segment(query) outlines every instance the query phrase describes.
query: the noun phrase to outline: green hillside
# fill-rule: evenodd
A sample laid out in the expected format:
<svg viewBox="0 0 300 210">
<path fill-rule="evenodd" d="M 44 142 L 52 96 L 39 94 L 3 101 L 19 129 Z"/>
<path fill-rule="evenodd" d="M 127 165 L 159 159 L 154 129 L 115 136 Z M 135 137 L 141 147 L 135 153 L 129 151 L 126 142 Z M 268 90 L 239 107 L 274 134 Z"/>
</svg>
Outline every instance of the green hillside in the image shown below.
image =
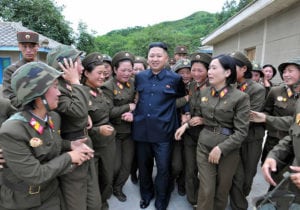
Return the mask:
<svg viewBox="0 0 300 210">
<path fill-rule="evenodd" d="M 146 27 L 138 27 L 116 30 L 102 36 L 95 37 L 95 47 L 97 51 L 111 55 L 113 55 L 117 52 L 123 50 L 127 50 L 137 55 L 146 56 L 148 44 L 154 41 L 163 41 L 167 43 L 169 48 L 170 56 L 173 56 L 173 50 L 176 45 L 186 45 L 191 53 L 197 50 L 200 45 L 200 38 L 205 36 L 211 32 L 216 26 L 216 21 L 215 14 L 199 11 L 183 19 L 175 21 L 164 22 L 154 25 Z"/>
</svg>

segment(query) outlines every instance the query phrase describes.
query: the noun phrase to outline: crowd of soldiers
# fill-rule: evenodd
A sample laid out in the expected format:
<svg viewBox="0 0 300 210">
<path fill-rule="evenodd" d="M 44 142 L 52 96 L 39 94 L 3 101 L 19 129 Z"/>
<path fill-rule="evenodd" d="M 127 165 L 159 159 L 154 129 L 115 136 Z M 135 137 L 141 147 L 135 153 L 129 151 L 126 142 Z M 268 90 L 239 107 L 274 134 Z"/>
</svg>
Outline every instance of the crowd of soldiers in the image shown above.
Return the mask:
<svg viewBox="0 0 300 210">
<path fill-rule="evenodd" d="M 1 170 L 0 209 L 102 210 L 109 209 L 108 199 L 113 195 L 121 202 L 126 202 L 128 195 L 124 195 L 123 188 L 129 177 L 134 184 L 139 183 L 141 197 L 140 208 L 145 209 L 154 197 L 156 210 L 166 210 L 172 192 L 177 184 L 178 194 L 186 197 L 192 208 L 199 210 L 221 210 L 226 208 L 229 204 L 232 210 L 247 210 L 248 206 L 247 200 L 260 160 L 265 179 L 270 183 L 269 192 L 281 181 L 284 172 L 291 171 L 290 180 L 282 189 L 292 191 L 295 196 L 292 202 L 288 202 L 289 209 L 300 209 L 297 196 L 300 191 L 300 156 L 299 152 L 300 124 L 300 106 L 298 99 L 300 92 L 300 58 L 295 58 L 285 61 L 278 66 L 278 71 L 283 82 L 275 86 L 271 81 L 278 72 L 273 65 L 267 64 L 262 67 L 258 64 L 250 61 L 244 53 L 237 51 L 213 57 L 209 54 L 200 52 L 188 53 L 187 46 L 177 46 L 174 51 L 174 58 L 169 58 L 167 45 L 162 42 L 150 42 L 147 58 L 135 55 L 127 51 L 121 51 L 112 56 L 98 52 L 94 52 L 87 55 L 71 46 L 59 45 L 48 53 L 46 63 L 37 60 L 39 45 L 38 33 L 31 32 L 17 32 L 17 38 L 23 59 L 4 69 L 3 86 L 3 97 L 1 101 L 0 157 Z M 157 168 L 156 179 L 152 180 L 154 162 Z"/>
</svg>

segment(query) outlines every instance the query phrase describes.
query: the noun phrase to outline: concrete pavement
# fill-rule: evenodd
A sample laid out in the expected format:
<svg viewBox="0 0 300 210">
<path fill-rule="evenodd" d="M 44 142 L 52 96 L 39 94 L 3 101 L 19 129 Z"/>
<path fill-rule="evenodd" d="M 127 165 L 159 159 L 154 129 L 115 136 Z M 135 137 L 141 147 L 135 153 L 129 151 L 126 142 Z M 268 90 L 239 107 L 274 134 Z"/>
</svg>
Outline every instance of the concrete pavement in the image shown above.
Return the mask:
<svg viewBox="0 0 300 210">
<path fill-rule="evenodd" d="M 139 207 L 140 196 L 139 191 L 139 186 L 131 183 L 130 177 L 123 189 L 124 192 L 127 196 L 127 202 L 121 202 L 116 199 L 113 195 L 109 200 L 110 210 L 141 210 Z M 251 192 L 248 197 L 248 201 L 249 205 L 248 210 L 253 210 L 252 199 L 259 196 L 263 195 L 267 192 L 268 186 L 261 174 L 260 164 L 258 167 L 258 172 L 254 179 Z M 167 210 L 193 210 L 192 206 L 188 202 L 186 199 L 186 196 L 180 196 L 177 192 L 176 187 L 171 196 L 170 202 Z M 154 200 L 152 200 L 150 206 L 145 210 L 155 210 L 154 204 Z M 226 210 L 230 210 L 229 206 Z"/>
</svg>

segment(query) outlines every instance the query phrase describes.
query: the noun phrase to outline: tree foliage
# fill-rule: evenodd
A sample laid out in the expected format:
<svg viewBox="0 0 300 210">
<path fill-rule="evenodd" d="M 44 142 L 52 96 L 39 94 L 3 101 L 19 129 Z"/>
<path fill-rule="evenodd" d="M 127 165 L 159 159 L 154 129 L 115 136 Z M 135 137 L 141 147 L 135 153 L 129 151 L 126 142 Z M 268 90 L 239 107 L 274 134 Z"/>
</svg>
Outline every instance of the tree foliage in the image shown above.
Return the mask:
<svg viewBox="0 0 300 210">
<path fill-rule="evenodd" d="M 69 22 L 67 22 L 62 14 L 63 7 L 58 6 L 51 0 L 0 0 L 0 17 L 5 21 L 22 22 L 23 26 L 42 34 L 59 42 L 66 44 L 71 44 L 74 42 L 74 38 L 72 37 L 73 31 L 71 27 Z"/>
</svg>

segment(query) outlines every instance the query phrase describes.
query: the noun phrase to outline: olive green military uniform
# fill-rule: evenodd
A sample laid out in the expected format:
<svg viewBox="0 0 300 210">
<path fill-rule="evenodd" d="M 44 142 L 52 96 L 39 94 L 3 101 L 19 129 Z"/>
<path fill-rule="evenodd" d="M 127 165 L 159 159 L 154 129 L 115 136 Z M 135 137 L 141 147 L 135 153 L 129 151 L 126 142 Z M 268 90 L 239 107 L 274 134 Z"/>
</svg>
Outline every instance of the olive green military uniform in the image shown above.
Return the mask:
<svg viewBox="0 0 300 210">
<path fill-rule="evenodd" d="M 230 193 L 230 201 L 232 210 L 236 210 L 241 209 L 247 210 L 248 206 L 248 202 L 246 198 L 250 192 L 254 176 L 256 175 L 257 167 L 261 154 L 262 150 L 262 145 L 263 139 L 265 132 L 264 124 L 260 123 L 250 123 L 248 134 L 246 138 L 243 142 L 240 150 L 241 160 L 238 168 L 234 176 L 232 187 Z M 250 109 L 258 112 L 262 111 L 265 100 L 265 88 L 261 85 L 259 83 L 255 82 L 250 79 L 246 79 L 245 81 L 237 86 L 238 89 L 248 94 L 250 98 Z"/>
<path fill-rule="evenodd" d="M 248 133 L 250 107 L 249 96 L 245 93 L 242 92 L 231 86 L 228 86 L 217 92 L 211 87 L 201 91 L 201 100 L 200 109 L 201 113 L 196 114 L 203 117 L 204 121 L 204 126 L 200 133 L 197 148 L 197 162 L 199 174 L 200 185 L 198 195 L 197 210 L 206 210 L 210 209 L 221 210 L 226 208 L 229 193 L 233 177 L 240 161 L 239 149 L 241 145 Z M 213 164 L 208 162 L 208 155 L 215 146 L 219 147 L 222 153 L 218 164 Z"/>
<path fill-rule="evenodd" d="M 109 136 L 104 136 L 99 133 L 99 127 L 102 125 L 110 125 L 109 118 L 109 111 L 112 107 L 112 103 L 106 98 L 100 89 L 90 89 L 89 92 L 90 97 L 89 110 L 89 115 L 91 118 L 93 123 L 93 127 L 89 131 L 89 135 L 91 138 L 93 143 L 93 147 L 95 151 L 94 156 L 95 163 L 98 176 L 99 184 L 102 200 L 102 206 L 107 205 L 107 200 L 112 194 L 113 175 L 114 169 L 114 158 L 116 153 L 115 136 L 115 132 Z"/>
<path fill-rule="evenodd" d="M 13 106 L 18 108 L 20 105 L 11 87 L 11 77 L 14 72 L 21 66 L 27 63 L 29 63 L 23 59 L 11 65 L 6 68 L 3 73 L 3 87 L 2 94 L 3 92 L 3 97 L 8 99 L 12 102 L 11 103 Z"/>
<path fill-rule="evenodd" d="M 63 78 L 59 78 L 59 89 L 61 93 L 57 110 L 62 117 L 61 132 L 62 138 L 69 140 L 75 140 L 86 137 L 88 138 L 88 145 L 92 146 L 91 140 L 89 138 L 86 130 L 88 119 L 89 102 L 88 87 L 80 85 L 69 85 Z M 101 197 L 98 186 L 96 171 L 93 158 L 80 166 L 70 173 L 60 177 L 62 190 L 68 209 L 76 210 L 93 209 L 101 209 Z"/>
<path fill-rule="evenodd" d="M 191 127 L 184 133 L 183 138 L 184 149 L 185 171 L 185 184 L 187 199 L 192 205 L 196 205 L 197 203 L 198 194 L 199 186 L 198 171 L 196 159 L 196 153 L 197 145 L 199 134 L 203 126 L 199 125 L 200 126 Z M 190 97 L 189 104 L 191 117 L 196 116 L 200 108 L 201 94 L 200 89 L 205 89 L 208 85 L 207 80 L 200 84 L 194 81 L 190 85 L 189 93 Z"/>
<path fill-rule="evenodd" d="M 288 135 L 281 139 L 277 145 L 275 145 L 273 149 L 268 153 L 267 157 L 270 158 L 268 157 L 275 159 L 277 163 L 277 168 L 283 168 L 290 159 L 292 155 L 294 157 L 293 161 L 290 165 L 296 166 L 300 166 L 300 143 L 299 145 L 300 139 L 300 101 L 298 100 L 295 105 L 295 114 L 294 116 L 292 125 L 289 130 L 289 135 Z M 300 207 L 300 189 L 298 188 L 289 180 L 289 190 L 297 195 L 294 202 L 298 202 L 298 210 Z"/>
<path fill-rule="evenodd" d="M 116 130 L 116 149 L 115 170 L 114 177 L 113 190 L 118 192 L 121 191 L 129 176 L 133 159 L 134 151 L 134 143 L 131 137 L 131 122 L 122 121 L 121 116 L 122 114 L 130 111 L 129 103 L 134 103 L 135 92 L 133 80 L 128 80 L 130 81 L 122 85 L 115 77 L 105 82 L 103 86 L 101 87 L 105 95 L 113 106 L 109 113 L 110 117 L 110 121 Z"/>
<path fill-rule="evenodd" d="M 266 120 L 266 128 L 268 132 L 261 159 L 262 163 L 263 163 L 268 153 L 284 136 L 288 135 L 288 130 L 293 120 L 292 116 L 293 116 L 295 108 L 295 104 L 297 100 L 297 96 L 285 85 L 279 85 L 281 86 L 272 87 L 267 97 L 266 102 L 264 107 L 264 111 L 267 115 Z"/>
<path fill-rule="evenodd" d="M 0 113 L 0 128 L 2 124 L 6 119 L 7 119 L 13 114 L 17 111 L 11 104 L 10 100 L 4 98 L 0 98 L 0 108 L 1 106 Z"/>
<path fill-rule="evenodd" d="M 59 134 L 59 117 L 57 113 L 51 112 L 48 115 L 48 120 L 44 121 L 36 117 L 29 112 L 23 111 L 14 115 L 2 125 L 0 132 L 0 144 L 3 149 L 6 162 L 6 166 L 3 171 L 3 183 L 0 192 L 0 209 L 18 209 L 23 210 L 27 209 L 60 210 L 63 202 L 60 195 L 58 176 L 74 170 L 74 166 L 72 165 L 71 158 L 67 153 L 60 155 L 64 150 L 70 150 L 70 142 L 62 140 Z"/>
</svg>

